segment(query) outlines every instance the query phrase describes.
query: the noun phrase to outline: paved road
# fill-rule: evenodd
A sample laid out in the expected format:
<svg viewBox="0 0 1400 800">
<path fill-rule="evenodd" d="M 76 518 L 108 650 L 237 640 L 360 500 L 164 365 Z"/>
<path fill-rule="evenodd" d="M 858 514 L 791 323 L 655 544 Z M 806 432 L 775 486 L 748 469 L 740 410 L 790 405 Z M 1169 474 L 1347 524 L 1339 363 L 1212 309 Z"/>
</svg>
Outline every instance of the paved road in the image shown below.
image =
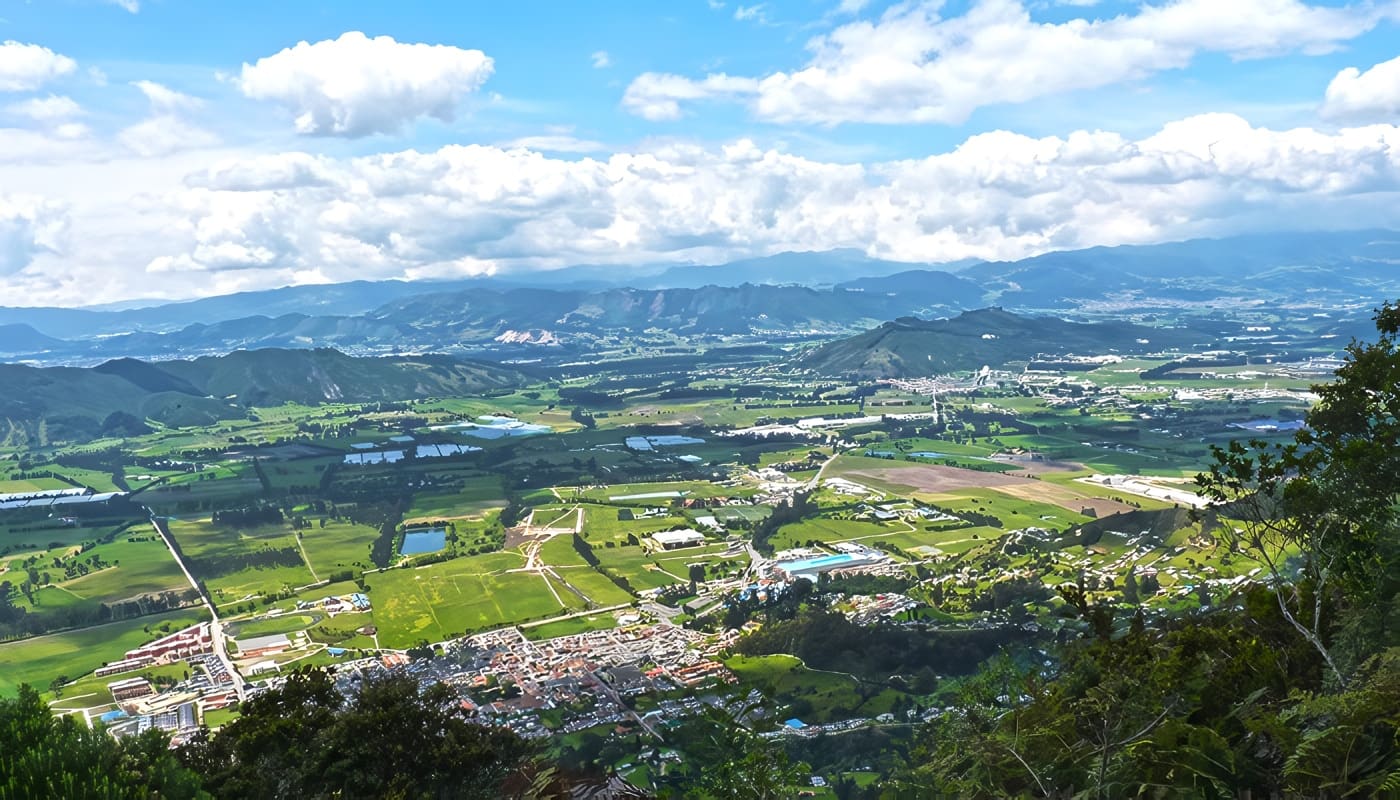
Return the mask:
<svg viewBox="0 0 1400 800">
<path fill-rule="evenodd" d="M 233 680 L 235 691 L 240 701 L 246 699 L 246 683 L 228 655 L 226 641 L 216 607 L 207 593 L 195 579 L 182 558 L 167 527 L 162 520 L 153 515 L 149 518 L 153 527 L 161 537 L 190 584 L 200 596 L 211 616 L 211 633 L 215 654 L 221 661 Z"/>
</svg>

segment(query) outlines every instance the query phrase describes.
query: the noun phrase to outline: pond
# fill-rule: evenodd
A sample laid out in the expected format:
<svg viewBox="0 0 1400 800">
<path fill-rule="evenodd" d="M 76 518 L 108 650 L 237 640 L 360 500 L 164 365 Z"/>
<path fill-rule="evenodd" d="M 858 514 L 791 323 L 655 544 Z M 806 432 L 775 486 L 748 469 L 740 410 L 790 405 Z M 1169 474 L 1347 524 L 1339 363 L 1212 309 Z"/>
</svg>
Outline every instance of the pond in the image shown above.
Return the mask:
<svg viewBox="0 0 1400 800">
<path fill-rule="evenodd" d="M 438 528 L 425 530 L 412 531 L 405 534 L 401 549 L 401 555 L 415 555 L 436 552 L 446 548 L 446 530 Z"/>
</svg>

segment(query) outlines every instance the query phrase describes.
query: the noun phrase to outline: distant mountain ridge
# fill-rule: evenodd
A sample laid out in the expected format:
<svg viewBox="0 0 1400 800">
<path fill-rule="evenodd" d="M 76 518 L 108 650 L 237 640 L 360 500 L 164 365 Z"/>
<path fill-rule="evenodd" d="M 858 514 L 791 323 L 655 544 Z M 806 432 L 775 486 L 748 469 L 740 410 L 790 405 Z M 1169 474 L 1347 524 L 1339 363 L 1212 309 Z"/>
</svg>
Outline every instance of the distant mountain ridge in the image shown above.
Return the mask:
<svg viewBox="0 0 1400 800">
<path fill-rule="evenodd" d="M 88 440 L 101 434 L 117 414 L 174 426 L 201 425 L 244 415 L 248 406 L 298 403 L 399 401 L 426 397 L 471 395 L 521 385 L 525 376 L 505 367 L 439 356 L 355 358 L 331 349 L 263 349 L 188 360 L 151 363 L 132 359 L 118 359 L 90 368 L 0 365 L 0 441 L 9 444 Z"/>
<path fill-rule="evenodd" d="M 1056 252 L 1012 262 L 982 263 L 951 271 L 868 258 L 857 251 L 789 253 L 713 266 L 619 268 L 594 266 L 431 283 L 386 281 L 291 287 L 120 311 L 43 308 L 0 308 L 0 358 L 52 364 L 90 364 L 117 357 L 160 358 L 223 353 L 239 349 L 333 347 L 358 353 L 476 349 L 523 338 L 511 332 L 532 331 L 539 346 L 587 349 L 596 337 L 659 328 L 684 334 L 759 335 L 772 331 L 841 334 L 905 316 L 935 317 L 996 304 L 1011 311 L 1059 314 L 1078 309 L 1158 311 L 1186 306 L 1265 304 L 1321 309 L 1371 307 L 1400 294 L 1400 233 L 1383 230 L 1327 233 L 1288 233 Z"/>
</svg>

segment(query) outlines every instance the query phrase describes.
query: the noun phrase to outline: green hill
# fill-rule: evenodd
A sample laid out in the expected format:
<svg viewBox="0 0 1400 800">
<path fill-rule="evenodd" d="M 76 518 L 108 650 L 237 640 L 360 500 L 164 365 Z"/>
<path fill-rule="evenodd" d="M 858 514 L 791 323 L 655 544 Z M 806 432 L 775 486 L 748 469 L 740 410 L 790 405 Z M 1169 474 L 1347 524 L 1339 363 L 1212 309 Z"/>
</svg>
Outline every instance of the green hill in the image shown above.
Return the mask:
<svg viewBox="0 0 1400 800">
<path fill-rule="evenodd" d="M 815 348 L 798 359 L 794 365 L 823 374 L 869 377 L 918 377 L 1004 365 L 1009 362 L 1028 361 L 1038 356 L 1119 354 L 1126 355 L 1207 344 L 1212 340 L 1209 333 L 1177 328 L 1154 328 L 1121 322 L 1076 323 L 1050 317 L 1021 316 L 996 308 L 967 312 L 950 319 L 929 320 L 901 318 L 864 333 Z"/>
<path fill-rule="evenodd" d="M 123 358 L 92 368 L 39 368 L 22 365 L 0 365 L 0 442 L 46 445 L 54 442 L 90 440 L 100 435 L 112 414 L 127 414 L 173 426 L 199 425 L 242 415 L 247 406 L 287 403 L 370 402 L 437 396 L 477 394 L 492 389 L 518 385 L 522 375 L 508 368 L 438 356 L 359 358 L 328 349 L 306 350 L 264 349 L 185 361 L 147 362 Z"/>
</svg>

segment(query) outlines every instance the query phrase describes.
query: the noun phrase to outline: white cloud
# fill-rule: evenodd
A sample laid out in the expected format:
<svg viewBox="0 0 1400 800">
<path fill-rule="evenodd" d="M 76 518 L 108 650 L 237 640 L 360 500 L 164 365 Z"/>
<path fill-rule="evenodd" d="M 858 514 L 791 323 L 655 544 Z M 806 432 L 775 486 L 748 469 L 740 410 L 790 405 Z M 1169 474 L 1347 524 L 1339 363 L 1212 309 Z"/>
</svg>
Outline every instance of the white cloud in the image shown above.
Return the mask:
<svg viewBox="0 0 1400 800">
<path fill-rule="evenodd" d="M 70 119 L 84 113 L 78 103 L 66 96 L 49 95 L 43 98 L 33 98 L 8 105 L 5 110 L 12 114 L 24 116 L 39 122 L 50 123 Z"/>
<path fill-rule="evenodd" d="M 180 150 L 206 148 L 217 144 L 219 140 L 214 134 L 173 114 L 157 114 L 121 130 L 117 135 L 117 141 L 135 154 L 146 157 L 166 155 Z"/>
<path fill-rule="evenodd" d="M 569 135 L 559 134 L 521 137 L 507 142 L 501 146 L 507 149 L 516 149 L 520 148 L 548 152 L 577 153 L 594 153 L 603 151 L 607 149 L 605 145 L 597 141 L 581 139 Z"/>
<path fill-rule="evenodd" d="M 34 197 L 0 195 L 0 276 L 11 275 L 25 269 L 39 252 L 59 253 L 67 236 L 68 218 L 63 204 Z"/>
<path fill-rule="evenodd" d="M 1279 131 L 1256 128 L 1234 115 L 1207 115 L 1183 120 L 1139 141 L 1100 131 L 1037 139 L 1002 131 L 976 135 L 948 154 L 864 166 L 820 162 L 758 147 L 745 139 L 717 149 L 678 144 L 601 159 L 564 160 L 521 148 L 452 145 L 430 153 L 408 151 L 341 160 L 293 154 L 225 165 L 186 181 L 195 188 L 180 194 L 191 234 L 183 248 L 161 253 L 152 270 L 316 270 L 331 279 L 442 273 L 488 263 L 505 269 L 583 263 L 630 263 L 685 259 L 711 261 L 780 251 L 855 247 L 877 256 L 916 262 L 972 258 L 1015 258 L 1053 249 L 1213 235 L 1253 227 L 1400 225 L 1400 127 L 1374 126 L 1329 134 L 1310 129 Z"/>
<path fill-rule="evenodd" d="M 132 14 L 137 14 L 140 10 L 139 0 L 106 0 L 111 4 L 117 6 L 126 11 Z"/>
<path fill-rule="evenodd" d="M 1137 140 L 1104 130 L 1038 139 L 1000 130 L 973 136 L 952 150 L 920 158 L 863 164 L 806 158 L 741 140 L 719 147 L 665 141 L 631 152 L 579 157 L 586 145 L 562 130 L 493 147 L 476 145 L 339 157 L 298 152 L 271 154 L 187 151 L 141 159 L 89 140 L 66 142 L 31 131 L 0 130 L 0 183 L 9 192 L 49 196 L 45 203 L 4 199 L 0 293 L 36 303 L 99 302 L 160 292 L 177 297 L 261 288 L 295 282 L 470 274 L 578 264 L 710 263 L 788 250 L 856 248 L 875 256 L 918 263 L 966 258 L 1011 259 L 1057 249 L 1223 235 L 1247 230 L 1400 227 L 1400 126 L 1374 125 L 1336 131 L 1263 129 L 1231 114 L 1187 118 Z"/>
<path fill-rule="evenodd" d="M 767 22 L 765 4 L 761 3 L 750 6 L 737 5 L 732 18 L 737 21 L 753 21 L 761 24 Z"/>
<path fill-rule="evenodd" d="M 759 83 L 755 79 L 729 76 L 722 73 L 710 75 L 698 81 L 674 75 L 655 73 L 644 73 L 630 84 L 624 96 L 623 105 L 636 114 L 652 121 L 678 119 L 682 116 L 681 102 L 724 97 L 737 94 L 751 94 L 757 91 Z"/>
<path fill-rule="evenodd" d="M 610 56 L 605 50 L 598 50 L 591 54 L 590 58 L 592 66 L 596 69 L 603 69 L 613 65 Z"/>
<path fill-rule="evenodd" d="M 1319 54 L 1333 51 L 1386 19 L 1400 17 L 1394 6 L 1361 5 L 1334 7 L 1307 4 L 1299 0 L 1171 0 L 1111 18 L 1045 23 L 1036 21 L 1020 0 L 976 0 L 962 16 L 943 17 L 941 0 L 894 5 L 877 20 L 855 20 L 807 43 L 812 57 L 802 69 L 750 78 L 714 74 L 701 79 L 648 72 L 638 77 L 625 92 L 623 106 L 651 120 L 678 117 L 680 103 L 708 98 L 744 100 L 758 118 L 785 123 L 961 123 L 979 106 L 1024 102 L 1036 97 L 1142 79 L 1159 72 L 1184 68 L 1200 53 L 1222 53 L 1237 59 L 1259 58 L 1289 53 Z"/>
<path fill-rule="evenodd" d="M 1339 72 L 1330 83 L 1326 91 L 1322 114 L 1329 119 L 1353 121 L 1385 121 L 1400 118 L 1400 57 L 1376 64 L 1364 72 L 1354 67 L 1349 67 Z"/>
<path fill-rule="evenodd" d="M 116 136 L 117 142 L 131 152 L 144 157 L 162 156 L 182 150 L 207 148 L 219 144 L 218 136 L 185 119 L 185 113 L 199 109 L 204 103 L 199 99 L 182 93 L 155 82 L 142 80 L 131 83 L 147 97 L 151 115 L 139 122 L 122 129 Z"/>
<path fill-rule="evenodd" d="M 203 105 L 200 99 L 182 93 L 155 82 L 144 80 L 138 80 L 130 84 L 142 92 L 147 99 L 154 113 L 171 113 L 196 109 Z"/>
<path fill-rule="evenodd" d="M 870 0 L 840 0 L 835 13 L 849 15 L 858 15 L 869 4 Z"/>
<path fill-rule="evenodd" d="M 355 137 L 400 131 L 408 123 L 425 115 L 451 122 L 461 101 L 483 84 L 493 71 L 493 61 L 479 50 L 464 50 L 453 46 L 400 43 L 385 35 L 371 39 L 353 30 L 334 40 L 300 44 L 243 66 L 238 85 L 244 96 L 279 103 L 294 113 L 296 130 L 300 134 Z"/>
<path fill-rule="evenodd" d="M 39 45 L 22 43 L 15 41 L 0 42 L 0 91 L 14 92 L 35 90 L 49 81 L 73 72 L 77 66 L 74 60 Z"/>
<path fill-rule="evenodd" d="M 206 170 L 188 175 L 184 181 L 187 186 L 214 190 L 244 192 L 303 188 L 332 185 L 334 166 L 327 158 L 304 153 L 292 152 L 238 159 L 227 159 L 213 165 Z"/>
</svg>

